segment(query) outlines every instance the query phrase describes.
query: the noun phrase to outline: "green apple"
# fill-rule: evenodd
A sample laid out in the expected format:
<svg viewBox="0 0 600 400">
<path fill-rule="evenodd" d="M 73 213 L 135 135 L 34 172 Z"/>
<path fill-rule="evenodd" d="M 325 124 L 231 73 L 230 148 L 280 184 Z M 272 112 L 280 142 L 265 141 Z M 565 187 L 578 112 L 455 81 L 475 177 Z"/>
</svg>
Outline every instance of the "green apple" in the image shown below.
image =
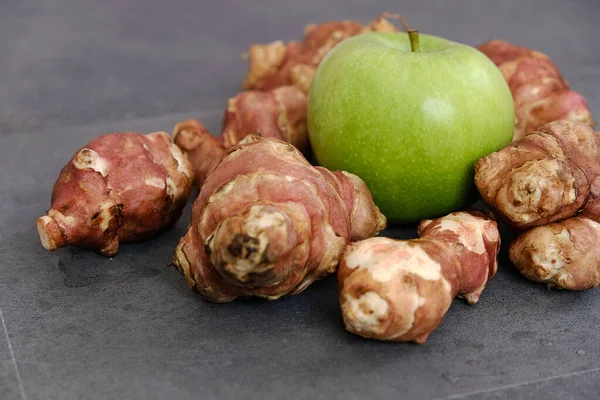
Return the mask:
<svg viewBox="0 0 600 400">
<path fill-rule="evenodd" d="M 498 68 L 484 55 L 473 47 L 433 36 L 412 32 L 410 36 L 406 33 L 367 33 L 344 40 L 328 53 L 318 67 L 311 86 L 308 102 L 308 127 L 311 144 L 318 163 L 330 169 L 342 169 L 360 176 L 368 185 L 376 203 L 391 222 L 410 223 L 425 218 L 436 217 L 469 205 L 476 197 L 473 166 L 477 159 L 499 149 L 511 141 L 514 127 L 514 111 L 511 93 Z"/>
</svg>

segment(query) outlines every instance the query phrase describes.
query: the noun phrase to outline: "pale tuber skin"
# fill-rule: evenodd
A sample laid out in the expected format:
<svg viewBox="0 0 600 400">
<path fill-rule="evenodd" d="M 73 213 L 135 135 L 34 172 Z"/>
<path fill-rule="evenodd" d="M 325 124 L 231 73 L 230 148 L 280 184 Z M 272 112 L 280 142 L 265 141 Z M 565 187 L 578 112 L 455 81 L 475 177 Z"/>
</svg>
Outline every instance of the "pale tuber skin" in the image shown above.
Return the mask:
<svg viewBox="0 0 600 400">
<path fill-rule="evenodd" d="M 518 230 L 522 230 L 562 220 L 573 216 L 582 209 L 587 216 L 600 217 L 600 165 L 599 161 L 600 145 L 600 134 L 587 125 L 571 121 L 563 120 L 550 123 L 497 151 L 477 161 L 475 168 L 475 183 L 484 201 L 494 209 L 502 219 Z"/>
<path fill-rule="evenodd" d="M 549 288 L 555 288 L 573 290 L 582 290 L 594 288 L 600 285 L 600 232 L 600 223 L 592 219 L 581 216 L 576 216 L 562 221 L 534 228 L 520 235 L 511 245 L 509 249 L 509 256 L 511 261 L 524 276 L 532 280 L 547 284 Z"/>
<path fill-rule="evenodd" d="M 572 290 L 582 290 L 597 287 L 600 282 L 600 255 L 596 249 L 600 234 L 600 173 L 600 134 L 587 125 L 567 120 L 549 123 L 500 150 L 481 159 L 476 164 L 475 182 L 484 200 L 510 225 L 518 231 L 527 230 L 511 243 L 509 254 L 511 261 L 525 277 L 554 287 Z"/>
<path fill-rule="evenodd" d="M 402 241 L 385 238 L 370 238 L 348 246 L 341 259 L 338 273 L 339 299 L 345 326 L 348 331 L 367 338 L 404 342 L 411 341 L 420 344 L 424 343 L 429 335 L 438 327 L 457 293 L 462 273 L 458 255 L 448 243 L 433 239 L 417 239 Z"/>
<path fill-rule="evenodd" d="M 360 240 L 372 236 L 385 227 L 387 221 L 374 204 L 364 182 L 350 174 L 314 168 L 292 144 L 272 138 L 264 138 L 257 134 L 250 134 L 236 146 L 227 150 L 223 156 L 213 164 L 192 209 L 192 219 L 186 234 L 179 242 L 173 260 L 174 265 L 181 271 L 192 289 L 211 302 L 229 302 L 239 297 L 256 296 L 272 300 L 301 292 L 313 282 L 335 271 L 345 245 L 352 239 Z"/>
<path fill-rule="evenodd" d="M 304 93 L 308 95 L 310 88 L 314 76 L 316 72 L 316 67 L 304 64 L 300 64 L 291 68 L 289 72 L 289 81 L 292 86 L 296 87 Z"/>
<path fill-rule="evenodd" d="M 171 226 L 179 217 L 191 191 L 193 172 L 186 157 L 165 132 L 157 132 L 146 135 L 128 132 L 109 134 L 96 138 L 79 150 L 62 170 L 52 192 L 51 206 L 46 215 L 37 219 L 37 230 L 43 246 L 51 252 L 65 246 L 73 246 L 91 248 L 106 256 L 116 255 L 120 243 L 143 240 Z"/>
<path fill-rule="evenodd" d="M 318 25 L 312 24 L 307 25 L 304 30 L 305 36 L 301 42 L 293 41 L 286 44 L 279 40 L 263 45 L 251 45 L 248 53 L 249 70 L 242 84 L 243 89 L 247 90 L 251 89 L 270 90 L 281 86 L 294 85 L 307 94 L 316 68 L 324 57 L 333 47 L 346 38 L 367 32 L 397 32 L 398 30 L 388 19 L 400 19 L 405 27 L 405 22 L 401 16 L 394 14 L 384 13 L 364 27 L 360 22 L 347 20 L 339 21 L 328 21 Z"/>
<path fill-rule="evenodd" d="M 464 298 L 471 305 L 477 303 L 483 290 L 490 279 L 494 277 L 498 268 L 497 258 L 500 248 L 501 240 L 496 221 L 487 218 L 483 213 L 475 211 L 451 213 L 444 217 L 432 220 L 422 220 L 418 228 L 419 238 L 432 238 L 442 240 L 451 245 L 459 256 L 462 266 L 463 273 L 458 292 L 458 297 Z"/>
<path fill-rule="evenodd" d="M 513 140 L 518 140 L 528 133 L 550 122 L 563 119 L 575 121 L 591 126 L 595 126 L 587 102 L 581 94 L 571 90 L 558 69 L 547 55 L 527 48 L 516 46 L 501 40 L 494 40 L 481 45 L 477 48 L 488 56 L 500 69 L 511 90 L 515 106 L 515 129 Z"/>
<path fill-rule="evenodd" d="M 472 304 L 477 302 L 484 287 L 496 272 L 500 237 L 496 223 L 479 212 L 456 212 L 434 220 L 423 220 L 419 227 L 420 239 L 406 240 L 397 240 L 386 238 L 371 238 L 348 245 L 342 256 L 338 273 L 339 299 L 345 326 L 348 331 L 367 338 L 404 342 L 409 341 L 422 344 L 441 322 L 454 298 L 458 295 Z"/>
</svg>

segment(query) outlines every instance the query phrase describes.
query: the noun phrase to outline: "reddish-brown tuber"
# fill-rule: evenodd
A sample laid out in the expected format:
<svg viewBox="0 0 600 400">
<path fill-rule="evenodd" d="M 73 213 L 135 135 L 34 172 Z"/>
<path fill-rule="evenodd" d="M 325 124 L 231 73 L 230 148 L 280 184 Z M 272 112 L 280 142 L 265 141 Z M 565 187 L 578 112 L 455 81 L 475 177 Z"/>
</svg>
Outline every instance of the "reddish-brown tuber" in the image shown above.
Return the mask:
<svg viewBox="0 0 600 400">
<path fill-rule="evenodd" d="M 571 217 L 582 209 L 586 215 L 596 218 L 600 215 L 600 134 L 585 124 L 564 120 L 549 123 L 498 151 L 480 159 L 475 166 L 475 183 L 483 199 L 506 221 L 512 226 L 520 230 L 555 222 Z"/>
<path fill-rule="evenodd" d="M 410 240 L 397 240 L 386 238 L 371 238 L 348 245 L 342 256 L 338 273 L 339 299 L 345 326 L 348 331 L 369 338 L 394 341 L 424 343 L 429 335 L 438 327 L 455 297 L 458 293 L 472 304 L 477 301 L 484 287 L 497 270 L 497 255 L 500 239 L 496 223 L 478 212 L 457 212 L 435 220 L 422 221 L 419 229 L 421 238 Z"/>
<path fill-rule="evenodd" d="M 366 186 L 358 177 L 342 172 L 333 172 L 311 166 L 296 148 L 283 141 L 252 134 L 227 151 L 223 157 L 213 164 L 192 209 L 192 219 L 186 234 L 179 242 L 173 260 L 176 267 L 182 272 L 190 286 L 205 299 L 216 302 L 227 302 L 242 296 L 256 296 L 273 300 L 282 296 L 299 293 L 314 281 L 334 272 L 345 245 L 352 239 L 358 240 L 372 236 L 385 227 L 385 219 L 374 204 Z"/>
<path fill-rule="evenodd" d="M 229 99 L 224 119 L 223 133 L 225 149 L 235 145 L 247 135 L 253 132 L 260 132 L 262 136 L 280 139 L 290 143 L 303 152 L 307 151 L 309 146 L 307 129 L 306 125 L 307 97 L 301 90 L 293 86 L 284 86 L 268 91 L 260 91 L 254 90 L 242 92 L 233 98 Z"/>
<path fill-rule="evenodd" d="M 473 211 L 468 212 L 455 212 L 438 219 L 421 221 L 418 230 L 420 238 L 432 238 L 441 240 L 451 245 L 459 256 L 462 267 L 462 278 L 459 285 L 458 296 L 465 299 L 470 304 L 475 304 L 479 299 L 483 290 L 490 279 L 496 274 L 498 266 L 497 259 L 501 241 L 496 221 L 487 218 L 483 213 Z"/>
<path fill-rule="evenodd" d="M 173 133 L 173 140 L 188 156 L 194 168 L 196 178 L 195 182 L 196 186 L 201 186 L 205 179 L 208 170 L 212 162 L 223 154 L 224 150 L 238 143 L 247 135 L 254 132 L 260 132 L 262 136 L 280 139 L 292 144 L 304 153 L 308 153 L 310 147 L 306 125 L 307 97 L 301 90 L 293 86 L 283 86 L 270 90 L 263 91 L 253 90 L 245 91 L 228 100 L 228 105 L 223 120 L 223 130 L 222 137 L 213 137 L 199 121 L 191 119 L 180 123 L 175 126 Z"/>
<path fill-rule="evenodd" d="M 249 50 L 249 70 L 242 86 L 246 89 L 255 89 L 266 90 L 288 85 L 295 85 L 307 94 L 316 68 L 323 58 L 333 47 L 346 38 L 367 32 L 381 31 L 388 32 L 395 32 L 398 30 L 388 19 L 403 19 L 399 15 L 385 13 L 364 27 L 360 22 L 347 20 L 341 21 L 329 21 L 318 25 L 310 24 L 305 27 L 305 36 L 301 42 L 294 41 L 284 44 L 281 40 L 262 45 L 252 45 Z"/>
<path fill-rule="evenodd" d="M 194 170 L 194 174 L 195 178 L 194 182 L 196 186 L 200 187 L 206 178 L 206 175 L 213 161 L 219 158 L 224 153 L 223 142 L 221 138 L 213 137 L 207 129 L 197 120 L 191 119 L 178 123 L 174 128 L 172 136 L 174 142 L 187 156 Z"/>
<path fill-rule="evenodd" d="M 79 150 L 62 170 L 53 190 L 50 210 L 37 220 L 37 230 L 44 247 L 51 251 L 68 245 L 95 249 L 106 256 L 113 256 L 118 251 L 119 243 L 145 239 L 170 226 L 178 219 L 190 193 L 193 174 L 190 163 L 180 149 L 170 141 L 166 133 L 158 132 L 147 135 L 129 132 L 104 135 L 95 139 Z"/>
<path fill-rule="evenodd" d="M 515 106 L 515 129 L 513 140 L 517 140 L 547 123 L 562 119 L 577 121 L 593 127 L 595 123 L 592 119 L 588 104 L 581 94 L 571 90 L 557 68 L 546 54 L 529 49 L 516 46 L 501 40 L 494 40 L 481 45 L 477 48 L 488 56 L 500 69 L 511 90 Z"/>
<path fill-rule="evenodd" d="M 574 290 L 582 290 L 597 287 L 600 283 L 600 255 L 597 250 L 597 243 L 600 237 L 600 134 L 587 125 L 567 120 L 562 120 L 547 124 L 502 149 L 479 160 L 476 164 L 475 182 L 483 198 L 505 221 L 518 230 L 526 230 L 510 245 L 509 254 L 511 261 L 525 277 L 552 287 Z"/>
<path fill-rule="evenodd" d="M 600 230 L 600 225 L 597 221 L 581 216 L 577 216 L 565 220 L 532 229 L 520 235 L 511 245 L 509 251 L 510 259 L 520 272 L 529 279 L 547 284 L 549 288 L 553 287 L 571 290 L 583 290 L 598 287 L 600 283 Z"/>
<path fill-rule="evenodd" d="M 268 44 L 251 46 L 248 55 L 250 66 L 243 84 L 244 91 L 228 101 L 223 127 L 223 142 L 225 149 L 235 145 L 251 132 L 260 132 L 263 136 L 278 138 L 292 144 L 305 154 L 309 152 L 309 143 L 306 125 L 307 95 L 317 67 L 323 57 L 338 43 L 346 38 L 365 32 L 374 31 L 396 32 L 396 28 L 388 19 L 400 19 L 405 27 L 405 22 L 400 15 L 384 13 L 365 27 L 357 21 L 329 21 L 318 25 L 310 24 L 305 27 L 305 36 L 301 42 L 293 41 L 285 44 L 281 41 L 275 41 Z M 188 130 L 190 138 L 180 139 L 182 148 L 188 153 L 196 171 L 196 185 L 201 185 L 205 178 L 207 169 L 218 152 L 218 146 L 206 139 L 202 129 L 196 127 L 202 125 L 196 120 Z M 184 126 L 190 125 L 190 121 L 185 121 Z M 200 137 L 195 140 L 194 133 Z"/>
</svg>

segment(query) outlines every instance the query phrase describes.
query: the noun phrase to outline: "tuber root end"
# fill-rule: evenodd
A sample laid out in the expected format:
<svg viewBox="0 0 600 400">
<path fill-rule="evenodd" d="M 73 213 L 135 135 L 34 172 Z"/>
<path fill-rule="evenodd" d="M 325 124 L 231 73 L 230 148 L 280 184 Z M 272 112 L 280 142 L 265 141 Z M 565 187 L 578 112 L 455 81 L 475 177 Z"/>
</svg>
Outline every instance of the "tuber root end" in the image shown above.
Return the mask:
<svg viewBox="0 0 600 400">
<path fill-rule="evenodd" d="M 219 225 L 212 236 L 207 239 L 206 251 L 215 267 L 227 281 L 234 285 L 246 287 L 269 286 L 280 282 L 286 274 L 277 272 L 277 262 L 290 256 L 297 244 L 291 221 L 285 214 L 273 207 L 265 206 L 253 206 L 248 213 L 240 216 L 231 216 L 224 219 Z"/>
<path fill-rule="evenodd" d="M 45 215 L 46 216 L 38 217 L 36 225 L 38 234 L 42 243 L 43 247 L 50 251 L 54 251 L 64 246 L 65 244 L 65 239 L 63 234 L 57 222 L 49 216 Z"/>
</svg>

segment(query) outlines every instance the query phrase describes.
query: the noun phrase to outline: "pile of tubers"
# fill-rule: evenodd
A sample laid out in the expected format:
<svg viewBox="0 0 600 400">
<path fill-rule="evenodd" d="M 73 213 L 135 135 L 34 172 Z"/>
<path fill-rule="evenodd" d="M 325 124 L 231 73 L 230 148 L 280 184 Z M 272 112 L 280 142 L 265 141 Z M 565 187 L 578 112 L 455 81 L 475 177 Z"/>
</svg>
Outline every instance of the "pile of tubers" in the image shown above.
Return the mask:
<svg viewBox="0 0 600 400">
<path fill-rule="evenodd" d="M 173 263 L 196 293 L 211 302 L 227 302 L 252 296 L 273 300 L 302 292 L 315 281 L 337 271 L 339 304 L 346 329 L 360 336 L 382 340 L 423 343 L 439 325 L 456 296 L 474 305 L 497 270 L 501 240 L 497 219 L 511 227 L 518 236 L 509 247 L 509 259 L 525 277 L 557 288 L 581 290 L 600 286 L 600 250 L 595 245 L 600 239 L 600 133 L 593 130 L 594 123 L 585 99 L 569 87 L 547 55 L 495 39 L 477 47 L 498 65 L 511 89 L 516 107 L 516 122 L 513 143 L 479 160 L 475 167 L 475 185 L 492 212 L 460 211 L 419 223 L 417 239 L 401 240 L 375 236 L 387 225 L 360 176 L 311 165 L 304 156 L 311 154 L 306 122 L 307 95 L 314 71 L 325 54 L 343 39 L 369 31 L 398 31 L 389 19 L 402 19 L 399 15 L 385 14 L 365 26 L 355 21 L 332 21 L 306 27 L 303 41 L 250 46 L 249 71 L 242 84 L 244 91 L 227 101 L 221 136 L 212 136 L 200 121 L 192 119 L 176 124 L 170 137 L 165 131 L 147 134 L 127 132 L 102 135 L 78 150 L 62 170 L 53 188 L 50 210 L 36 221 L 41 244 L 51 252 L 65 246 L 86 247 L 112 258 L 122 243 L 147 239 L 174 225 L 195 187 L 199 188 L 188 229 L 175 248 Z"/>
<path fill-rule="evenodd" d="M 524 276 L 552 287 L 574 290 L 594 288 L 600 285 L 600 265 L 596 243 L 600 240 L 600 134 L 585 124 L 566 120 L 560 120 L 548 124 L 501 149 L 479 160 L 475 167 L 475 183 L 485 202 L 510 226 L 520 235 L 511 243 L 509 251 L 510 260 Z"/>
</svg>

